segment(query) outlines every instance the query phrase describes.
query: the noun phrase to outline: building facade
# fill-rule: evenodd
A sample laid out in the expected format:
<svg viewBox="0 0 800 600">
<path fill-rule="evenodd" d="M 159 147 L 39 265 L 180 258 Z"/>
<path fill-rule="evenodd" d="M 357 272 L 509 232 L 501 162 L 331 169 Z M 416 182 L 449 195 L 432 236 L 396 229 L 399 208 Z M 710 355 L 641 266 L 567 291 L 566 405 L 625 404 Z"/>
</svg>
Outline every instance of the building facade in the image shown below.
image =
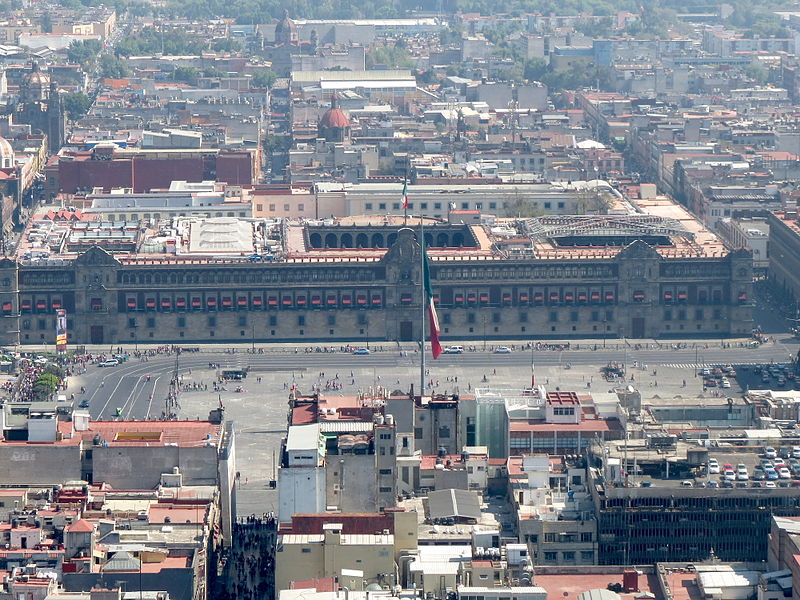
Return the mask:
<svg viewBox="0 0 800 600">
<path fill-rule="evenodd" d="M 52 257 L 46 260 L 0 260 L 0 343 L 46 343 L 52 338 L 55 310 L 67 310 L 70 342 L 99 344 L 169 341 L 288 341 L 321 340 L 358 342 L 370 340 L 414 341 L 419 338 L 421 260 L 416 231 L 389 221 L 370 223 L 342 222 L 284 226 L 283 251 L 257 263 L 245 256 L 215 258 L 160 254 L 116 254 L 94 246 L 79 255 Z M 618 232 L 613 239 L 602 232 L 603 249 L 586 242 L 587 229 L 549 230 L 555 237 L 537 241 L 532 248 L 514 248 L 514 238 L 496 239 L 481 225 L 437 223 L 425 231 L 443 338 L 448 339 L 520 339 L 564 337 L 666 337 L 747 335 L 751 334 L 752 254 L 745 250 L 699 254 L 679 245 L 667 250 L 670 238 Z"/>
</svg>

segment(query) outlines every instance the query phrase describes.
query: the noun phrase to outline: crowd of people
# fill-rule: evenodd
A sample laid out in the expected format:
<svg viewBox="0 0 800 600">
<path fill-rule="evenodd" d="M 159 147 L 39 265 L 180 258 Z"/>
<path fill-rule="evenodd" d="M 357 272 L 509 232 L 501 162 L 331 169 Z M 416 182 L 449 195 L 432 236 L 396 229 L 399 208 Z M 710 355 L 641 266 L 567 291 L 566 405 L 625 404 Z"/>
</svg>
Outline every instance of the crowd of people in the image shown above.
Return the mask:
<svg viewBox="0 0 800 600">
<path fill-rule="evenodd" d="M 225 574 L 224 588 L 217 596 L 224 600 L 249 600 L 267 598 L 272 598 L 274 594 L 274 567 L 277 530 L 277 522 L 273 513 L 267 513 L 260 516 L 252 515 L 237 521 L 233 529 L 233 545 L 225 559 Z"/>
</svg>

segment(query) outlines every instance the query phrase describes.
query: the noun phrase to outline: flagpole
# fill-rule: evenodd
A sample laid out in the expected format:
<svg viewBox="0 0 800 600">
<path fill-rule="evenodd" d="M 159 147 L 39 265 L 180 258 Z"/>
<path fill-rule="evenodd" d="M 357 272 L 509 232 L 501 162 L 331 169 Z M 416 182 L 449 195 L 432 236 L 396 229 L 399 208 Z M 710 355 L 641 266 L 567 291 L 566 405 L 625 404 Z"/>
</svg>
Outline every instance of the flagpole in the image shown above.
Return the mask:
<svg viewBox="0 0 800 600">
<path fill-rule="evenodd" d="M 404 223 L 404 227 L 407 226 L 407 221 L 408 217 L 407 213 L 408 207 L 408 202 L 407 181 L 407 177 L 408 176 L 404 177 L 403 196 Z"/>
<path fill-rule="evenodd" d="M 427 308 L 425 282 L 425 263 L 426 257 L 424 231 L 424 216 L 420 215 L 420 240 L 421 260 L 420 264 L 421 268 L 420 274 L 421 308 L 420 333 L 420 399 L 424 396 L 426 387 L 425 358 L 425 323 L 427 316 Z"/>
</svg>

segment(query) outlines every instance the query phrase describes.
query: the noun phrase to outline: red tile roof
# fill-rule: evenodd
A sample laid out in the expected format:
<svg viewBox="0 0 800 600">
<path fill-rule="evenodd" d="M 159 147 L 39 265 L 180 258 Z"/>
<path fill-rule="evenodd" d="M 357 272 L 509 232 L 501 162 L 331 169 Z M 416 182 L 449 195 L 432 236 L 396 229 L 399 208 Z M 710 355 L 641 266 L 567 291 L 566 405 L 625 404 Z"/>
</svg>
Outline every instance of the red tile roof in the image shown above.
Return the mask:
<svg viewBox="0 0 800 600">
<path fill-rule="evenodd" d="M 94 531 L 94 526 L 88 521 L 84 519 L 81 519 L 67 527 L 67 532 L 74 533 L 89 533 Z"/>
</svg>

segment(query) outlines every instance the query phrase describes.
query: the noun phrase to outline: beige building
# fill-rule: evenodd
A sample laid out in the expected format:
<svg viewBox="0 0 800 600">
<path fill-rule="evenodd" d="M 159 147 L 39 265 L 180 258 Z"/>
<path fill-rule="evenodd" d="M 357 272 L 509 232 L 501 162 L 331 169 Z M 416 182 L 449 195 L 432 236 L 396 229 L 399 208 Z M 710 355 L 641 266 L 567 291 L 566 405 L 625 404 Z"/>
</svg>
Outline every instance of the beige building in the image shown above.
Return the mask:
<svg viewBox="0 0 800 600">
<path fill-rule="evenodd" d="M 351 534 L 342 534 L 342 524 L 333 523 L 324 525 L 322 534 L 286 534 L 279 537 L 277 548 L 276 571 L 276 590 L 288 589 L 293 581 L 337 576 L 342 584 L 352 589 L 365 589 L 368 584 L 391 585 L 396 583 L 398 545 L 396 541 L 399 533 Z"/>
</svg>

